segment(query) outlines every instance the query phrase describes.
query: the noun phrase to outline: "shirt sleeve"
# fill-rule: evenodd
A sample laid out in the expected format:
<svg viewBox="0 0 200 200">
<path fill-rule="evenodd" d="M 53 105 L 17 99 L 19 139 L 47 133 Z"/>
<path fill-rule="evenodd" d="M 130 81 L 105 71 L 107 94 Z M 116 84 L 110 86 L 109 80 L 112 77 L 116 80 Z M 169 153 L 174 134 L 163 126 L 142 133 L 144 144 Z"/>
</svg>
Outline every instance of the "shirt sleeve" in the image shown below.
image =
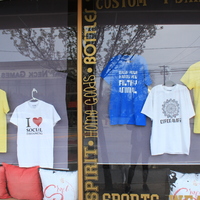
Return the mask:
<svg viewBox="0 0 200 200">
<path fill-rule="evenodd" d="M 148 69 L 148 65 L 145 58 L 144 57 L 139 55 L 135 55 L 135 61 L 134 61 L 138 66 L 138 72 L 140 75 L 139 74 L 140 78 L 140 83 L 145 84 L 143 85 L 148 86 L 152 84 L 152 82 L 150 74 Z"/>
<path fill-rule="evenodd" d="M 144 66 L 144 81 L 147 86 L 151 85 L 152 83 L 152 82 L 148 68 L 148 66 L 145 59 L 143 57 L 142 62 Z"/>
<path fill-rule="evenodd" d="M 14 110 L 12 115 L 10 119 L 10 122 L 17 126 L 18 126 L 18 111 L 17 110 L 19 109 L 15 108 L 15 110 Z"/>
<path fill-rule="evenodd" d="M 7 114 L 10 109 L 9 108 L 8 102 L 7 99 L 7 95 L 5 91 L 4 90 L 3 101 L 3 109 L 5 114 Z"/>
<path fill-rule="evenodd" d="M 102 71 L 100 76 L 110 85 L 112 83 L 113 75 L 113 71 L 116 67 L 118 63 L 120 60 L 120 56 L 116 56 L 110 59 L 110 60 Z"/>
<path fill-rule="evenodd" d="M 182 75 L 181 82 L 183 82 L 190 90 L 193 89 L 195 87 L 195 83 L 197 79 L 198 80 L 200 72 L 200 70 L 197 70 L 198 68 L 200 69 L 200 62 L 198 62 L 190 66 L 183 76 Z"/>
<path fill-rule="evenodd" d="M 53 126 L 55 126 L 57 122 L 61 120 L 61 118 L 58 114 L 54 107 L 53 108 Z"/>
<path fill-rule="evenodd" d="M 153 90 L 152 92 L 153 88 L 148 95 L 143 107 L 141 113 L 145 114 L 147 116 L 153 120 L 154 116 L 153 118 L 153 106 L 154 108 L 153 101 Z"/>
<path fill-rule="evenodd" d="M 190 94 L 189 90 L 185 87 L 184 98 L 183 98 L 185 102 L 186 107 L 185 107 L 187 110 L 187 112 L 186 112 L 189 119 L 193 117 L 194 115 L 195 117 L 195 113 L 193 105 Z"/>
</svg>

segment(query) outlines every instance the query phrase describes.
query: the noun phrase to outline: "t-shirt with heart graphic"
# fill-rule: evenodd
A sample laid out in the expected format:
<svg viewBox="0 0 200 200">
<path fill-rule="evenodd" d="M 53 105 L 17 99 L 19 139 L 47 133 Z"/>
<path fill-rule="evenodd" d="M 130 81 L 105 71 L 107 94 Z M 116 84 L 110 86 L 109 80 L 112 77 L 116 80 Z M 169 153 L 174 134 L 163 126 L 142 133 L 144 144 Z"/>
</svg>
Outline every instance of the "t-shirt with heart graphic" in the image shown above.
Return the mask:
<svg viewBox="0 0 200 200">
<path fill-rule="evenodd" d="M 20 105 L 16 107 L 11 117 L 10 122 L 14 124 L 18 127 L 17 136 L 17 152 L 18 162 L 20 167 L 29 167 L 39 165 L 40 167 L 53 168 L 53 158 L 54 136 L 54 127 L 57 122 L 61 119 L 54 107 L 54 106 L 43 101 L 39 100 L 35 102 L 27 101 Z"/>
</svg>

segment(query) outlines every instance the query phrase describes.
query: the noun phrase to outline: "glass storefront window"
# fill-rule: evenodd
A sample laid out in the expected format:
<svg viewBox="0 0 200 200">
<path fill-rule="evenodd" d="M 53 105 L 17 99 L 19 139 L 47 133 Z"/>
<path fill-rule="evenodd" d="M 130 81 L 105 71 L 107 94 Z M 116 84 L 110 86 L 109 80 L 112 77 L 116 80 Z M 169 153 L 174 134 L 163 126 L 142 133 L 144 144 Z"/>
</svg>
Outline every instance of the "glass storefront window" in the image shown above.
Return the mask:
<svg viewBox="0 0 200 200">
<path fill-rule="evenodd" d="M 139 1 L 110 1 L 102 0 L 98 1 L 83 1 L 83 86 L 87 86 L 83 90 L 84 115 L 83 122 L 83 139 L 84 143 L 83 154 L 84 160 L 83 169 L 84 199 L 124 199 L 199 199 L 198 178 L 199 174 L 198 133 L 197 129 L 198 119 L 197 103 L 198 77 L 198 63 L 199 22 L 194 18 L 197 14 L 199 3 L 195 1 L 186 2 L 180 1 L 161 1 L 157 2 Z M 190 10 L 195 11 L 192 15 Z"/>
<path fill-rule="evenodd" d="M 0 96 L 2 108 L 2 137 L 0 134 L 0 170 L 4 169 L 3 173 L 7 181 L 7 197 L 0 195 L 0 199 L 12 197 L 16 199 L 31 199 L 30 195 L 25 197 L 20 186 L 18 194 L 14 193 L 10 183 L 16 175 L 15 170 L 25 170 L 36 169 L 39 175 L 41 185 L 39 199 L 79 199 L 94 200 L 98 199 L 107 200 L 149 200 L 168 199 L 173 200 L 200 199 L 199 178 L 199 126 L 198 119 L 199 71 L 199 34 L 200 30 L 199 21 L 199 2 L 195 0 L 163 0 L 159 1 L 137 0 L 68 0 L 11 1 L 3 0 L 0 3 L 0 81 L 1 85 Z M 26 185 L 30 184 L 26 176 L 25 181 Z M 11 177 L 7 172 L 13 172 Z M 16 189 L 19 184 L 15 181 Z"/>
<path fill-rule="evenodd" d="M 54 105 L 57 109 L 61 116 L 60 127 L 58 125 L 59 130 L 55 130 L 55 150 L 55 160 L 57 157 L 55 168 L 68 168 L 67 144 L 68 142 L 68 129 L 71 129 L 69 136 L 71 144 L 76 144 L 76 128 L 75 130 L 77 120 L 76 117 L 76 111 L 77 107 L 76 102 L 76 54 L 70 51 L 76 51 L 76 45 L 72 47 L 68 48 L 71 43 L 68 38 L 68 34 L 73 34 L 72 28 L 67 25 L 67 21 L 63 21 L 62 27 L 48 27 L 32 28 L 31 25 L 26 22 L 27 18 L 23 16 L 20 20 L 26 27 L 22 28 L 12 29 L 12 25 L 10 25 L 10 29 L 1 29 L 1 45 L 2 49 L 1 54 L 1 66 L 2 70 L 1 75 L 2 84 L 1 88 L 9 92 L 7 94 L 10 108 L 8 119 L 16 107 L 20 104 L 34 97 Z M 8 129 L 8 134 L 9 138 L 16 138 L 16 131 L 11 130 L 15 128 L 9 124 Z M 13 155 L 13 158 L 9 157 L 11 163 L 17 164 L 16 155 Z M 76 153 L 74 150 L 74 154 L 69 157 L 76 162 Z M 63 155 L 61 160 L 59 154 Z M 9 142 L 8 145 L 13 146 Z M 7 157 L 7 153 L 3 156 Z M 35 124 L 39 127 L 40 124 Z M 67 17 L 67 10 L 65 15 Z M 69 119 L 69 125 L 68 122 L 68 115 Z"/>
<path fill-rule="evenodd" d="M 76 20 L 77 16 L 76 5 L 72 0 L 70 4 L 67 0 L 49 1 L 20 1 L 0 1 L 0 8 L 0 78 L 1 88 L 0 92 L 1 110 L 0 159 L 1 178 L 0 182 L 5 184 L 0 186 L 0 200 L 11 197 L 15 199 L 44 199 L 57 198 L 76 200 L 78 195 L 77 180 L 77 69 L 77 31 Z M 1 181 L 5 178 L 4 182 Z"/>
</svg>

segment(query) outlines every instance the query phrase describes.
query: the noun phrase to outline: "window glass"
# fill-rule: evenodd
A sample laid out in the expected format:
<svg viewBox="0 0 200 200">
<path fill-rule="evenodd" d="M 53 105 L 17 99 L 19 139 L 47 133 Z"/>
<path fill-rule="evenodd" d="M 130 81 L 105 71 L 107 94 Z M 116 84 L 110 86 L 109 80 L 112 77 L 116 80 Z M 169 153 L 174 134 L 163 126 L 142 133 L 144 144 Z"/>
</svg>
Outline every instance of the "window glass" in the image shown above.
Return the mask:
<svg viewBox="0 0 200 200">
<path fill-rule="evenodd" d="M 199 141 L 198 120 L 198 103 L 199 43 L 199 35 L 200 27 L 194 15 L 191 14 L 192 6 L 180 1 L 164 1 L 157 4 L 144 1 L 103 1 L 84 1 L 83 14 L 83 51 L 84 55 L 83 62 L 83 85 L 87 87 L 83 91 L 85 109 L 84 114 L 84 165 L 85 199 L 89 199 L 89 195 L 98 196 L 103 199 L 149 199 L 198 198 L 200 190 L 192 184 L 198 184 L 199 163 L 198 146 Z M 198 6 L 198 2 L 192 2 L 193 6 Z"/>
<path fill-rule="evenodd" d="M 68 1 L 60 1 L 45 5 L 45 2 L 27 2 L 23 4 L 19 1 L 12 2 L 2 1 L 1 4 L 4 9 L 0 18 L 5 23 L 0 23 L 0 77 L 2 97 L 2 103 L 1 114 L 6 122 L 2 128 L 2 133 L 0 161 L 25 167 L 29 167 L 37 165 L 44 168 L 63 169 L 77 170 L 77 120 L 76 115 L 77 111 L 76 68 L 76 13 L 72 4 L 70 8 L 73 13 L 69 15 L 68 8 Z M 18 5 L 18 9 L 12 9 Z M 69 24 L 68 19 L 71 19 Z"/>
</svg>

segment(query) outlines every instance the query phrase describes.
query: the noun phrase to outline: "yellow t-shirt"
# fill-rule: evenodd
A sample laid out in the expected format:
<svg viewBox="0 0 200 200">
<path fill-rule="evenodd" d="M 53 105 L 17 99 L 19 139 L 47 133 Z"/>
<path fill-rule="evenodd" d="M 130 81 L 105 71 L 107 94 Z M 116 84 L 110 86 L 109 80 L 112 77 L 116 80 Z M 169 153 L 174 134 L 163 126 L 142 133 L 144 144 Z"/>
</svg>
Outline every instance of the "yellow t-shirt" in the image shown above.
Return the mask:
<svg viewBox="0 0 200 200">
<path fill-rule="evenodd" d="M 200 133 L 200 62 L 197 62 L 190 66 L 181 79 L 181 80 L 191 91 L 193 88 L 194 100 L 195 111 L 194 126 L 194 133 Z"/>
<path fill-rule="evenodd" d="M 4 153 L 7 152 L 7 125 L 6 114 L 7 114 L 9 110 L 9 106 L 8 104 L 6 92 L 0 89 L 0 153 Z"/>
</svg>

